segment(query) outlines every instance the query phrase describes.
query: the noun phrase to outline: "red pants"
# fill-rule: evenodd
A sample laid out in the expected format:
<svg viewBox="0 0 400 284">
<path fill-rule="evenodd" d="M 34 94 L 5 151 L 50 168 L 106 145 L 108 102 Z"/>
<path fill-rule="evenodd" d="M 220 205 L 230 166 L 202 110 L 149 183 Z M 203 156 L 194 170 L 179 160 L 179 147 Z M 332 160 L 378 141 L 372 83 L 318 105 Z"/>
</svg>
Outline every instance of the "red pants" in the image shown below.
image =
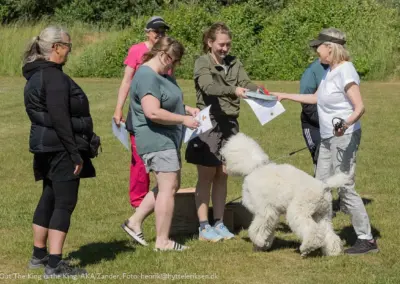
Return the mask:
<svg viewBox="0 0 400 284">
<path fill-rule="evenodd" d="M 149 174 L 146 171 L 145 166 L 141 158 L 138 154 L 136 148 L 135 138 L 132 134 L 130 135 L 131 141 L 131 146 L 132 154 L 130 170 L 130 179 L 129 190 L 130 202 L 133 207 L 138 207 L 142 201 L 149 190 L 150 182 Z"/>
</svg>

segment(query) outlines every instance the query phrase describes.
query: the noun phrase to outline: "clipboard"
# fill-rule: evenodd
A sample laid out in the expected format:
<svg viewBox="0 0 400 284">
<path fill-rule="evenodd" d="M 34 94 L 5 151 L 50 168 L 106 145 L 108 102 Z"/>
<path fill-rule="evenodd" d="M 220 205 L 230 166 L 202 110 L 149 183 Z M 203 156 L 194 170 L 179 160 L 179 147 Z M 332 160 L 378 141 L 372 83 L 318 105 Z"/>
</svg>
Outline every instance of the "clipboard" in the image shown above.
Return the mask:
<svg viewBox="0 0 400 284">
<path fill-rule="evenodd" d="M 246 96 L 250 98 L 255 98 L 268 101 L 277 101 L 277 97 L 272 95 L 267 95 L 255 92 L 246 92 Z"/>
</svg>

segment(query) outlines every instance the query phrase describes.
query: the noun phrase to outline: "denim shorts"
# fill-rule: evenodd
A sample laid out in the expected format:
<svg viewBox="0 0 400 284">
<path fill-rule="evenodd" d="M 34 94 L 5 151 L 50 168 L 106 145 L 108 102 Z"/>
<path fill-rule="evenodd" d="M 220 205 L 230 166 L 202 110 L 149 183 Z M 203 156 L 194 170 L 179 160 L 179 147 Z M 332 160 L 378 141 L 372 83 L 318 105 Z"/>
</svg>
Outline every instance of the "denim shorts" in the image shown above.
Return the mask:
<svg viewBox="0 0 400 284">
<path fill-rule="evenodd" d="M 180 154 L 175 148 L 166 150 L 155 152 L 148 153 L 141 155 L 143 161 L 146 168 L 146 172 L 149 173 L 150 171 L 161 172 L 175 172 L 181 169 L 181 159 Z"/>
</svg>

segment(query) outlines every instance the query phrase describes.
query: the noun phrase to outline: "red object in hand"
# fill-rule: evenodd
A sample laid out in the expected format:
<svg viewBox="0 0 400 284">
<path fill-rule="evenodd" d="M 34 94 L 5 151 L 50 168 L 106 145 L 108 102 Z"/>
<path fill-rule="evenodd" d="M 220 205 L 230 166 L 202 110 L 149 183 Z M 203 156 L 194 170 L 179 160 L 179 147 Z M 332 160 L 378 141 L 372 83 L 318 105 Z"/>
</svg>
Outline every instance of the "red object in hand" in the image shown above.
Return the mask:
<svg viewBox="0 0 400 284">
<path fill-rule="evenodd" d="M 263 86 L 260 86 L 260 87 L 263 91 L 265 95 L 270 95 L 269 91 Z"/>
</svg>

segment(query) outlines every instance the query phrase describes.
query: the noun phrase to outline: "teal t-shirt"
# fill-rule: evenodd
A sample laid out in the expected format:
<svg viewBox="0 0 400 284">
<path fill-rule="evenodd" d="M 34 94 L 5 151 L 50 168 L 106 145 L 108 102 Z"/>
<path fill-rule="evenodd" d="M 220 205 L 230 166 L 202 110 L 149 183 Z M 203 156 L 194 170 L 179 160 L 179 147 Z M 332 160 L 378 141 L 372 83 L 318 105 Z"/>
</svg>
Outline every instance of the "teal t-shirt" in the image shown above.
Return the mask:
<svg viewBox="0 0 400 284">
<path fill-rule="evenodd" d="M 300 94 L 314 94 L 318 88 L 319 85 L 328 68 L 329 68 L 329 65 L 320 63 L 319 59 L 316 59 L 310 64 L 304 72 L 301 78 L 300 83 Z"/>
<path fill-rule="evenodd" d="M 130 93 L 130 111 L 138 155 L 142 155 L 148 153 L 161 151 L 169 149 L 176 149 L 180 151 L 183 135 L 183 125 L 164 125 L 156 123 L 145 117 L 141 104 L 141 99 L 147 95 L 152 95 L 160 101 L 160 107 L 172 113 L 184 115 L 183 95 L 181 90 L 174 79 L 168 75 L 162 76 L 149 67 L 142 65 L 135 73 L 131 84 Z"/>
</svg>

